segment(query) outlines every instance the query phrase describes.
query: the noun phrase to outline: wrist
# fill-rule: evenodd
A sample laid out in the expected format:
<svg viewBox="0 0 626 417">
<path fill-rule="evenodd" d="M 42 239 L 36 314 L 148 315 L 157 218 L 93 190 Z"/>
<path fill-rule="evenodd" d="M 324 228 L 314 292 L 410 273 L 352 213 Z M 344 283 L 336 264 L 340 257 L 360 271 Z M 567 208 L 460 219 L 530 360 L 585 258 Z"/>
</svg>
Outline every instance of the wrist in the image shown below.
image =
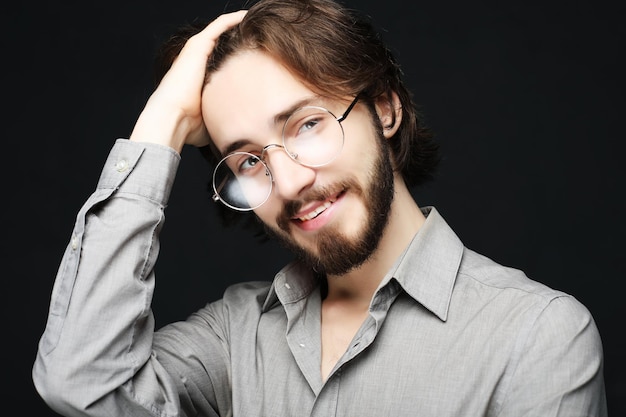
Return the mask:
<svg viewBox="0 0 626 417">
<path fill-rule="evenodd" d="M 183 115 L 182 112 L 155 112 L 144 109 L 137 121 L 129 138 L 130 141 L 154 143 L 170 147 L 180 154 L 187 138 L 191 135 L 194 129 L 188 118 Z"/>
</svg>

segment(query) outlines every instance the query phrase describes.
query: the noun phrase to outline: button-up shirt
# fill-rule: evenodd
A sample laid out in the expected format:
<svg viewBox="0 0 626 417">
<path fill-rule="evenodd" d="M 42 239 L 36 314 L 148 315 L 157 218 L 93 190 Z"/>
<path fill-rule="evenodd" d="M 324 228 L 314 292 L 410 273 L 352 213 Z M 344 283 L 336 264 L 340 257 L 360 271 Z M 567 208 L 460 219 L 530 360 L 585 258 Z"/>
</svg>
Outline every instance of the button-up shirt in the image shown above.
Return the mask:
<svg viewBox="0 0 626 417">
<path fill-rule="evenodd" d="M 34 385 L 52 408 L 67 416 L 243 416 L 247 417 L 480 416 L 606 416 L 601 340 L 590 312 L 573 297 L 529 279 L 521 271 L 503 266 L 466 248 L 434 207 L 423 208 L 427 220 L 381 282 L 369 306 L 368 316 L 326 380 L 321 379 L 321 295 L 319 278 L 298 261 L 285 266 L 272 280 L 236 284 L 227 289 L 221 299 L 205 306 L 187 319 L 156 331 L 150 306 L 155 280 L 154 267 L 159 249 L 158 237 L 164 220 L 164 212 L 180 157 L 168 147 L 117 140 L 103 169 L 97 189 L 81 209 L 55 281 L 48 319 L 33 370 Z"/>
</svg>

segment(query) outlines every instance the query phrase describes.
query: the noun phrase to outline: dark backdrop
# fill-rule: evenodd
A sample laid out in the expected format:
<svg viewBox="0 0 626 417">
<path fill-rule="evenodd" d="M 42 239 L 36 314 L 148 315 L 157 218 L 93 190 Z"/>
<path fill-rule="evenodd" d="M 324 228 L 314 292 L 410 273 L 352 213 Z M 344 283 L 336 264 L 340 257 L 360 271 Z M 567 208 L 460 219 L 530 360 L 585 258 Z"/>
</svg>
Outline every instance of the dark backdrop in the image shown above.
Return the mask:
<svg viewBox="0 0 626 417">
<path fill-rule="evenodd" d="M 591 310 L 599 327 L 605 348 L 605 374 L 611 415 L 625 415 L 625 345 L 621 336 L 625 311 L 619 292 L 623 288 L 624 182 L 623 143 L 624 68 L 620 63 L 626 41 L 623 6 L 588 0 L 531 2 L 518 0 L 383 2 L 353 0 L 349 3 L 372 15 L 404 67 L 406 78 L 442 146 L 445 158 L 436 182 L 414 192 L 419 205 L 436 205 L 467 246 L 507 265 L 525 270 L 532 278 L 574 295 Z M 152 88 L 152 60 L 157 46 L 178 24 L 239 8 L 235 1 L 111 1 L 15 2 L 4 6 L 2 30 L 2 113 L 3 229 L 2 239 L 4 344 L 4 397 L 20 415 L 53 416 L 32 387 L 30 372 L 38 340 L 43 330 L 54 276 L 80 206 L 94 188 L 110 146 L 116 137 L 126 137 Z M 222 231 L 205 188 L 209 173 L 195 149 L 184 149 L 183 160 L 167 212 L 154 306 L 158 325 L 183 318 L 206 302 L 218 298 L 227 285 L 239 280 L 268 279 L 289 257 L 271 243 L 260 248 L 243 230 Z"/>
</svg>

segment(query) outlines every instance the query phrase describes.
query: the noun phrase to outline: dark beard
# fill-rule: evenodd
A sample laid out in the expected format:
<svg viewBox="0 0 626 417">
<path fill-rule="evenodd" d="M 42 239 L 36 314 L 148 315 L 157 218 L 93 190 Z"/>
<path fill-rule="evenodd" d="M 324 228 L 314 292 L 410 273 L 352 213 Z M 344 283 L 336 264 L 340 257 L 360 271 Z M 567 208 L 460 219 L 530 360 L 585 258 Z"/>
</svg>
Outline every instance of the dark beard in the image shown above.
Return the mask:
<svg viewBox="0 0 626 417">
<path fill-rule="evenodd" d="M 379 141 L 378 157 L 371 168 L 372 169 L 367 190 L 363 190 L 356 180 L 351 179 L 341 184 L 342 189 L 349 189 L 351 193 L 359 195 L 364 202 L 369 221 L 365 228 L 357 238 L 350 238 L 332 228 L 320 231 L 316 240 L 316 244 L 319 255 L 296 244 L 288 234 L 289 228 L 288 221 L 277 221 L 284 234 L 265 226 L 266 233 L 292 252 L 299 259 L 320 274 L 342 275 L 362 265 L 378 247 L 389 218 L 394 192 L 394 182 L 392 165 L 388 146 L 385 139 L 380 134 Z M 284 215 L 278 216 L 282 219 L 288 219 L 296 212 L 300 204 L 292 203 L 286 203 Z"/>
</svg>

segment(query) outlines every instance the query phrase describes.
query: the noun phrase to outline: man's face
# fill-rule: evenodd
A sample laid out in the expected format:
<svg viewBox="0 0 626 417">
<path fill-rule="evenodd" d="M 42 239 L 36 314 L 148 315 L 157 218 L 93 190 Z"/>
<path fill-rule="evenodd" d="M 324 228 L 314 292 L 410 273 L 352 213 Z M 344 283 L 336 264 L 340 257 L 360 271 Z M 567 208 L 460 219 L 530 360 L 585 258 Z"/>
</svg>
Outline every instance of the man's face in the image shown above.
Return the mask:
<svg viewBox="0 0 626 417">
<path fill-rule="evenodd" d="M 271 197 L 254 212 L 264 224 L 268 233 L 278 239 L 297 255 L 317 270 L 333 275 L 340 275 L 363 263 L 377 247 L 388 219 L 393 193 L 393 174 L 385 140 L 367 107 L 358 103 L 342 124 L 345 134 L 345 143 L 340 155 L 327 165 L 315 168 L 303 166 L 292 160 L 280 147 L 271 148 L 264 157 L 272 173 L 274 182 Z M 229 58 L 218 72 L 213 73 L 203 92 L 202 107 L 204 121 L 216 147 L 222 152 L 237 141 L 240 145 L 235 150 L 257 153 L 268 144 L 282 144 L 283 118 L 276 116 L 287 115 L 300 105 L 313 105 L 325 107 L 337 116 L 343 114 L 353 97 L 340 101 L 321 98 L 299 81 L 274 59 L 260 52 L 246 51 Z"/>
</svg>

